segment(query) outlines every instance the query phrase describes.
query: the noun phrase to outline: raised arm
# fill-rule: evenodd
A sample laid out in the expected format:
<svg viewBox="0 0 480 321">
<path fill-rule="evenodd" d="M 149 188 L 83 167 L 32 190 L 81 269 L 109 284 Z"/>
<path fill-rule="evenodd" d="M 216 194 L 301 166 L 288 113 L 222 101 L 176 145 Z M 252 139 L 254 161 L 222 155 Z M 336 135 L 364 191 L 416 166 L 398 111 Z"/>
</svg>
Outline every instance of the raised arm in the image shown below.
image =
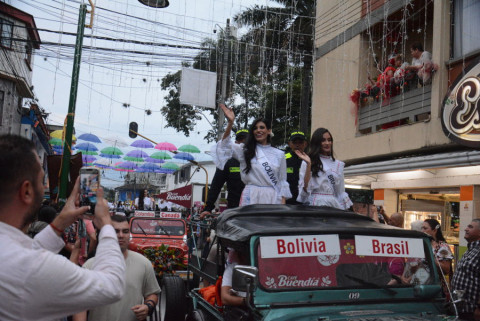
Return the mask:
<svg viewBox="0 0 480 321">
<path fill-rule="evenodd" d="M 228 121 L 226 129 L 223 135 L 222 140 L 230 137 L 234 121 L 235 117 L 235 115 L 232 109 L 228 108 L 225 104 L 221 103 L 219 105 L 220 109 L 221 108 L 225 115 Z"/>
<path fill-rule="evenodd" d="M 306 162 L 306 169 L 304 177 L 303 188 L 306 193 L 308 186 L 308 185 L 311 178 L 311 160 L 309 156 L 304 152 L 298 151 L 300 150 L 295 150 L 295 152 L 299 158 Z"/>
</svg>

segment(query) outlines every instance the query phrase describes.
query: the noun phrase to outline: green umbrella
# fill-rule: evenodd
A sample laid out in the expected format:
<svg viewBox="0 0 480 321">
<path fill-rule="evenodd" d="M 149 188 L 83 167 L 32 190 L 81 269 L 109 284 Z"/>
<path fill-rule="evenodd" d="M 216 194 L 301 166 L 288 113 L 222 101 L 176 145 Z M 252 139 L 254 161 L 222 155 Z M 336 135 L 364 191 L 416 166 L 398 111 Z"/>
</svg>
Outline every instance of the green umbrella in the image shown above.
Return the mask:
<svg viewBox="0 0 480 321">
<path fill-rule="evenodd" d="M 168 159 L 172 159 L 172 158 L 167 152 L 163 151 L 158 151 L 160 152 L 156 152 L 149 156 L 154 159 L 161 159 L 165 160 Z"/>
<path fill-rule="evenodd" d="M 200 153 L 200 151 L 196 146 L 189 144 L 185 144 L 187 145 L 182 145 L 182 146 L 178 148 L 178 151 L 190 153 Z"/>
<path fill-rule="evenodd" d="M 123 153 L 119 148 L 115 147 L 111 146 L 113 147 L 107 147 L 101 150 L 101 153 L 107 155 L 123 155 Z"/>
<path fill-rule="evenodd" d="M 161 164 L 161 168 L 166 169 L 177 170 L 181 169 L 180 168 L 177 164 L 169 162 L 166 163 L 162 165 Z"/>
<path fill-rule="evenodd" d="M 57 138 L 52 138 L 48 141 L 50 145 L 55 146 L 63 146 L 63 141 L 61 139 Z"/>
<path fill-rule="evenodd" d="M 78 150 L 81 151 L 82 155 L 98 155 L 98 152 L 94 151 L 84 150 Z"/>
</svg>

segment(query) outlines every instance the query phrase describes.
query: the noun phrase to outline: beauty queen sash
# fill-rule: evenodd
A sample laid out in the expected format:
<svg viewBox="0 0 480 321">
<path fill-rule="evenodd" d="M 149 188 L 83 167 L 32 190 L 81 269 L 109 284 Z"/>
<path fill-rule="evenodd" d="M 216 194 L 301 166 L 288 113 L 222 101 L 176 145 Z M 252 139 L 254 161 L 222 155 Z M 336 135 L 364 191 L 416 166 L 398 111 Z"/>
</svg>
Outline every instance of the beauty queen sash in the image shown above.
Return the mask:
<svg viewBox="0 0 480 321">
<path fill-rule="evenodd" d="M 265 154 L 261 148 L 257 146 L 256 149 L 256 154 L 257 160 L 261 166 L 263 170 L 262 171 L 263 175 L 270 181 L 277 194 L 277 197 L 280 196 L 281 190 L 280 183 L 274 172 L 274 169 L 271 167 Z"/>
</svg>

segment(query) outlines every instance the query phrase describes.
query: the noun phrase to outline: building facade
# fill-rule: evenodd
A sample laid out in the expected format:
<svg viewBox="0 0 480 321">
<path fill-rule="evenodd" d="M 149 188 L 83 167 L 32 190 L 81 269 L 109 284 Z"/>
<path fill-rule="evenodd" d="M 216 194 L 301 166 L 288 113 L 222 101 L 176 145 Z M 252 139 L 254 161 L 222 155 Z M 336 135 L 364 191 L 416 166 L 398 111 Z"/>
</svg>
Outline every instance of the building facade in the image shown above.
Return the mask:
<svg viewBox="0 0 480 321">
<path fill-rule="evenodd" d="M 374 190 L 375 204 L 383 206 L 387 214 L 402 212 L 406 218 L 405 227 L 409 229 L 411 221 L 429 218 L 438 219 L 449 242 L 460 245 L 460 254 L 466 245 L 462 231 L 472 218 L 480 216 L 480 158 L 476 121 L 468 119 L 480 119 L 477 81 L 455 88 L 469 72 L 474 74 L 480 58 L 480 39 L 477 31 L 480 26 L 480 1 L 382 0 L 348 0 L 344 1 L 318 1 L 315 37 L 315 56 L 312 107 L 312 129 L 325 126 L 333 133 L 335 157 L 346 162 L 345 183 Z M 386 85 L 377 77 L 386 71 L 390 59 L 395 58 L 412 63 L 411 45 L 419 42 L 432 57 L 431 79 L 411 79 L 403 78 L 399 83 L 391 82 Z M 461 128 L 448 129 L 451 123 L 462 123 Z M 378 93 L 373 88 L 378 84 L 375 79 L 379 80 Z"/>
<path fill-rule="evenodd" d="M 40 38 L 36 27 L 34 18 L 27 13 L 17 9 L 3 2 L 0 2 L 0 134 L 10 133 L 11 134 L 20 134 L 21 126 L 23 99 L 27 98 L 34 99 L 32 82 L 33 60 L 34 50 L 39 48 L 40 42 Z"/>
</svg>

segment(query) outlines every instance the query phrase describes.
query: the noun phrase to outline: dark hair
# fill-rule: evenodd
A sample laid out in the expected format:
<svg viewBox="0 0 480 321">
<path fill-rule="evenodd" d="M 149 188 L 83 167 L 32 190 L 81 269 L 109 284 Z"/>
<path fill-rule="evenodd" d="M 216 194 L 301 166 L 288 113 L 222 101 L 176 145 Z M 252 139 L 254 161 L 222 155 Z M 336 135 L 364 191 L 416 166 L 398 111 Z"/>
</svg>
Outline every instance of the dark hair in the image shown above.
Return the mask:
<svg viewBox="0 0 480 321">
<path fill-rule="evenodd" d="M 443 235 L 440 224 L 436 219 L 427 219 L 423 221 L 428 224 L 432 230 L 436 231 L 435 236 L 436 240 L 446 242 L 446 241 Z"/>
<path fill-rule="evenodd" d="M 128 221 L 126 216 L 116 214 L 111 216 L 111 220 L 118 223 L 126 222 Z"/>
<path fill-rule="evenodd" d="M 246 132 L 241 132 L 237 134 L 236 135 L 236 136 L 235 140 L 238 141 L 242 141 L 246 139 L 248 137 L 248 133 Z"/>
<path fill-rule="evenodd" d="M 57 214 L 57 212 L 54 207 L 47 205 L 45 205 L 41 207 L 38 212 L 38 221 L 42 221 L 47 223 L 51 223 L 55 218 Z"/>
<path fill-rule="evenodd" d="M 244 171 L 247 175 L 251 169 L 251 160 L 254 156 L 255 158 L 256 148 L 257 142 L 253 133 L 254 129 L 259 122 L 263 122 L 270 131 L 271 127 L 271 123 L 270 121 L 263 118 L 260 118 L 255 120 L 252 124 L 249 129 L 249 132 L 247 140 L 244 146 L 244 153 L 246 164 L 247 165 Z M 267 136 L 267 142 L 270 143 L 271 139 L 269 134 L 269 136 Z"/>
<path fill-rule="evenodd" d="M 144 208 L 144 199 L 145 195 L 144 194 L 144 190 L 142 190 L 139 192 L 138 203 L 138 208 L 139 210 L 143 210 Z"/>
<path fill-rule="evenodd" d="M 0 170 L 0 203 L 4 204 L 9 201 L 12 195 L 17 192 L 18 189 L 23 182 L 27 180 L 31 182 L 36 187 L 39 172 L 41 168 L 36 155 L 34 144 L 29 140 L 17 135 L 2 135 L 0 138 L 0 168 L 3 170 Z"/>
<path fill-rule="evenodd" d="M 318 172 L 321 171 L 323 172 L 323 165 L 320 156 L 322 153 L 322 143 L 324 133 L 329 133 L 332 138 L 332 145 L 331 152 L 332 150 L 331 156 L 334 161 L 335 159 L 333 153 L 333 137 L 329 131 L 325 128 L 318 128 L 312 135 L 308 154 L 311 160 L 311 168 L 313 176 L 318 177 Z"/>
<path fill-rule="evenodd" d="M 410 48 L 413 50 L 418 50 L 423 52 L 424 50 L 423 46 L 420 42 L 416 42 L 412 44 Z"/>
</svg>

